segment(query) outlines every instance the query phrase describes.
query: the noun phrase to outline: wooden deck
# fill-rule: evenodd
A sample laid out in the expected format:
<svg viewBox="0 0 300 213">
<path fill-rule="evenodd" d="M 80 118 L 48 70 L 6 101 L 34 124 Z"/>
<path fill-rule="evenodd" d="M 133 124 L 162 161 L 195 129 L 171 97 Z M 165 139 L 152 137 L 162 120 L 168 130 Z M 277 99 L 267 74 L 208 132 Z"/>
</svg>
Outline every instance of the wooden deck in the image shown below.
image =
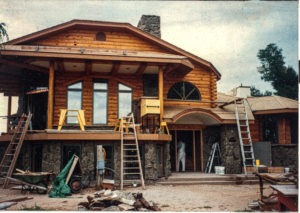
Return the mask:
<svg viewBox="0 0 300 213">
<path fill-rule="evenodd" d="M 49 130 L 32 131 L 28 131 L 25 137 L 25 141 L 45 141 L 52 140 L 50 141 L 56 140 L 73 141 L 80 140 L 103 141 L 116 141 L 121 140 L 121 133 L 111 130 L 87 130 L 83 131 L 79 130 L 63 130 L 59 131 L 54 129 L 47 129 Z M 141 134 L 137 134 L 139 141 L 151 141 L 164 142 L 168 142 L 172 140 L 172 136 L 165 134 L 145 134 L 139 133 Z M 11 140 L 12 134 L 5 134 L 0 136 L 0 142 L 7 142 Z"/>
</svg>

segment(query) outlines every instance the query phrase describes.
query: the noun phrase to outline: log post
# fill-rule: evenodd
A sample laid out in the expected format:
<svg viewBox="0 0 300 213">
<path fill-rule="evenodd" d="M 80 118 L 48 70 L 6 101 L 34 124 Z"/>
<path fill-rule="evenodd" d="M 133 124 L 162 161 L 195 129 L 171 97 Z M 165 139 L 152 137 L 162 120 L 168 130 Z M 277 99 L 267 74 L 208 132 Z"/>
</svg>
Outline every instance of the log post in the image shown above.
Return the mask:
<svg viewBox="0 0 300 213">
<path fill-rule="evenodd" d="M 164 108 L 163 92 L 163 70 L 161 65 L 159 68 L 158 78 L 159 92 L 160 109 L 160 125 L 163 120 Z"/>
<path fill-rule="evenodd" d="M 50 61 L 49 72 L 48 90 L 48 99 L 47 116 L 47 127 L 48 129 L 52 129 L 53 125 L 53 116 L 54 94 L 54 61 Z"/>
<path fill-rule="evenodd" d="M 10 119 L 11 114 L 12 102 L 12 96 L 10 95 L 9 94 L 8 99 L 7 110 L 8 108 L 7 113 L 7 117 L 8 115 L 7 120 L 7 132 L 9 132 L 11 127 L 10 125 L 11 117 Z"/>
</svg>

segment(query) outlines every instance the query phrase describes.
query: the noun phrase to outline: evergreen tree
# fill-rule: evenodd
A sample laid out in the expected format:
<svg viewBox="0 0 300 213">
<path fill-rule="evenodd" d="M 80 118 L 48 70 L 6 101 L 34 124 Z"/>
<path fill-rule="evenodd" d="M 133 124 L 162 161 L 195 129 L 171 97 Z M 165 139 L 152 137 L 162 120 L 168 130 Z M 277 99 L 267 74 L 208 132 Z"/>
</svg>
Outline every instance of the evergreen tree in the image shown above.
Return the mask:
<svg viewBox="0 0 300 213">
<path fill-rule="evenodd" d="M 7 25 L 3 22 L 1 23 L 0 24 L 0 42 L 1 44 L 4 40 L 5 37 L 8 42 L 9 38 L 9 37 L 7 32 L 5 28 L 6 26 Z"/>
<path fill-rule="evenodd" d="M 294 99 L 297 99 L 298 95 L 298 75 L 292 67 L 286 67 L 285 65 L 284 58 L 282 54 L 282 49 L 278 48 L 276 44 L 269 44 L 266 48 L 259 50 L 257 55 L 262 65 L 261 69 L 258 72 L 262 74 L 261 79 L 265 81 L 270 82 L 276 92 L 274 93 L 277 95 Z"/>
</svg>

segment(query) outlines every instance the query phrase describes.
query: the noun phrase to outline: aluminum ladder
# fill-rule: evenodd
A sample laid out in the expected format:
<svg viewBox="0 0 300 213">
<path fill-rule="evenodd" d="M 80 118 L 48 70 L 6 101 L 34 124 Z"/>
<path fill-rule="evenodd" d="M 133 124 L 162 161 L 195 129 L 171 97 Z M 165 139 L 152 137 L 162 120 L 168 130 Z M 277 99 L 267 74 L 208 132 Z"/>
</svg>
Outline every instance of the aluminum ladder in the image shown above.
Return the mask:
<svg viewBox="0 0 300 213">
<path fill-rule="evenodd" d="M 218 165 L 220 165 L 221 156 L 219 144 L 220 143 L 216 142 L 212 145 L 212 147 L 207 164 L 205 169 L 205 173 L 211 173 L 211 169 L 213 164 L 216 158 L 218 162 Z"/>
<path fill-rule="evenodd" d="M 250 132 L 249 124 L 248 115 L 246 110 L 245 101 L 244 99 L 240 100 L 237 100 L 233 103 L 235 103 L 235 111 L 237 126 L 239 138 L 241 152 L 243 165 L 244 173 L 247 174 L 247 167 L 254 167 L 255 165 L 255 161 L 253 147 L 252 140 Z"/>
<path fill-rule="evenodd" d="M 3 157 L 0 166 L 0 172 L 1 176 L 5 177 L 3 188 L 6 188 L 11 177 L 16 163 L 23 143 L 24 139 L 30 123 L 32 116 L 30 112 L 27 117 L 24 113 L 19 119 L 18 124 L 14 131 L 14 133 L 9 144 Z"/>
<path fill-rule="evenodd" d="M 122 191 L 125 184 L 130 184 L 134 185 L 135 184 L 140 183 L 143 189 L 145 189 L 145 187 L 142 167 L 137 136 L 136 127 L 133 113 L 130 113 L 129 115 L 121 118 L 120 121 L 121 143 L 121 169 L 120 182 L 121 180 L 120 187 Z"/>
</svg>

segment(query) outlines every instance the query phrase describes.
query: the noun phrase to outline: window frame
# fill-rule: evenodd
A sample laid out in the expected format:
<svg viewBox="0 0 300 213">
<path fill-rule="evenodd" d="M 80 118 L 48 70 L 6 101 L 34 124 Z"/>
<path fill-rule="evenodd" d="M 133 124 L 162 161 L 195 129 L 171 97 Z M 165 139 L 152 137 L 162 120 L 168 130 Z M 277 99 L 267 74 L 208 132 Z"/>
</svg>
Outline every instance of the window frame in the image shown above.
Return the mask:
<svg viewBox="0 0 300 213">
<path fill-rule="evenodd" d="M 108 123 L 108 82 L 105 80 L 98 80 L 98 79 L 93 81 L 93 92 L 92 96 L 93 100 L 92 105 L 93 110 L 92 113 L 92 121 L 93 125 L 107 125 Z M 95 110 L 94 112 L 95 108 L 94 106 L 95 102 L 95 97 L 94 99 L 95 92 L 106 92 L 106 119 L 104 123 L 95 123 L 94 118 Z M 105 89 L 95 89 L 94 87 L 96 83 L 105 83 L 107 87 L 105 91 Z"/>
<path fill-rule="evenodd" d="M 202 100 L 202 96 L 200 90 L 193 84 L 189 82 L 185 81 L 181 81 L 173 84 L 169 89 L 167 95 L 167 100 L 184 101 L 189 101 L 200 102 Z M 174 87 L 180 84 L 189 85 L 193 87 L 194 88 L 190 91 L 189 91 L 188 95 L 185 97 L 185 94 L 179 94 L 179 93 Z M 188 97 L 193 94 L 194 90 L 195 91 L 198 93 L 199 99 L 185 99 Z M 178 95 L 177 96 L 181 97 L 181 99 L 177 98 L 170 98 L 170 92 L 174 92 Z M 183 87 L 186 88 L 186 87 L 187 86 Z"/>
<path fill-rule="evenodd" d="M 66 97 L 67 95 L 66 101 L 67 99 L 66 103 L 66 107 L 67 109 L 71 109 L 73 108 L 69 108 L 69 94 L 70 90 L 72 92 L 81 92 L 80 105 L 80 111 L 83 107 L 83 91 L 84 85 L 83 81 L 77 81 L 77 82 L 67 85 L 67 92 Z M 81 83 L 79 84 L 81 84 L 81 88 L 80 89 L 78 88 L 68 88 L 71 86 L 77 84 Z M 69 116 L 66 120 L 66 123 L 69 124 L 77 124 L 77 122 L 70 122 L 69 120 Z"/>
<path fill-rule="evenodd" d="M 122 83 L 118 83 L 118 117 L 119 119 L 121 115 L 120 114 L 120 94 L 125 94 L 129 93 L 131 94 L 130 99 L 131 97 L 131 113 L 133 109 L 133 89 L 130 87 Z M 126 87 L 130 88 L 130 90 L 121 90 L 120 91 L 119 86 L 122 85 Z M 124 114 L 123 116 L 125 116 Z"/>
</svg>

